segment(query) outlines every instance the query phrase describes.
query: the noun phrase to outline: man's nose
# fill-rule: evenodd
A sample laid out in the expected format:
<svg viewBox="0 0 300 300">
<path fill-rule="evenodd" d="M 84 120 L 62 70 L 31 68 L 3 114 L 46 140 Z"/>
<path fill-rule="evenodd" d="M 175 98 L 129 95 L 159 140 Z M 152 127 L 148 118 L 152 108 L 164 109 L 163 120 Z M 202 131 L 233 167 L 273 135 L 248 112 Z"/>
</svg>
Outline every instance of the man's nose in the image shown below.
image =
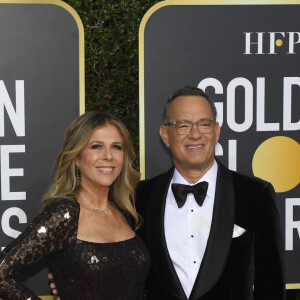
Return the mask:
<svg viewBox="0 0 300 300">
<path fill-rule="evenodd" d="M 202 135 L 198 126 L 198 124 L 193 123 L 192 126 L 190 134 L 190 138 L 195 139 L 197 139 L 201 137 Z"/>
</svg>

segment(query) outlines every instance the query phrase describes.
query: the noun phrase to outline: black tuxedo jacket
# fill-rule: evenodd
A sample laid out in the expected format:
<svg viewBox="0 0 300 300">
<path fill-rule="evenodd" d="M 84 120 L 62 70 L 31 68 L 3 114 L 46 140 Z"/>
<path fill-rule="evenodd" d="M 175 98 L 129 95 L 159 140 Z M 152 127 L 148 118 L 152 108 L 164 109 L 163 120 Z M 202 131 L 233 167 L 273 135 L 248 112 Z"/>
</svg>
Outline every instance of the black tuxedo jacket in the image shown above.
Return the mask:
<svg viewBox="0 0 300 300">
<path fill-rule="evenodd" d="M 279 218 L 274 199 L 274 190 L 271 184 L 261 180 L 248 177 L 229 170 L 218 162 L 218 169 L 215 200 L 211 230 L 203 260 L 189 299 L 194 300 L 280 300 L 285 299 L 285 294 L 283 260 L 283 247 L 279 222 Z M 152 266 L 147 284 L 147 299 L 156 300 L 182 300 L 187 299 L 168 253 L 164 231 L 164 216 L 165 204 L 168 188 L 174 171 L 173 167 L 171 170 L 150 180 L 142 181 L 138 184 L 136 196 L 136 208 L 144 219 L 144 223 L 138 231 L 146 243 L 151 256 Z M 232 238 L 234 224 L 247 230 L 240 237 Z"/>
</svg>

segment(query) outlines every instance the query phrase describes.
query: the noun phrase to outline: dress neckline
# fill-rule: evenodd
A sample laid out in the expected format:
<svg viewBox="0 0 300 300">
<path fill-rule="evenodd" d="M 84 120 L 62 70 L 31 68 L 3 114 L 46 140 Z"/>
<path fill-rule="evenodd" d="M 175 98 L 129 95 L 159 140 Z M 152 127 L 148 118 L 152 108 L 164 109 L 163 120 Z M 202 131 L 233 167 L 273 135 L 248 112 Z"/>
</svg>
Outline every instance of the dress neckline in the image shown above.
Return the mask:
<svg viewBox="0 0 300 300">
<path fill-rule="evenodd" d="M 85 243 L 95 244 L 104 245 L 119 244 L 128 242 L 132 241 L 137 238 L 137 237 L 136 233 L 135 236 L 131 238 L 124 240 L 113 242 L 96 242 L 84 240 L 80 239 L 76 237 L 76 241 L 77 241 Z"/>
</svg>

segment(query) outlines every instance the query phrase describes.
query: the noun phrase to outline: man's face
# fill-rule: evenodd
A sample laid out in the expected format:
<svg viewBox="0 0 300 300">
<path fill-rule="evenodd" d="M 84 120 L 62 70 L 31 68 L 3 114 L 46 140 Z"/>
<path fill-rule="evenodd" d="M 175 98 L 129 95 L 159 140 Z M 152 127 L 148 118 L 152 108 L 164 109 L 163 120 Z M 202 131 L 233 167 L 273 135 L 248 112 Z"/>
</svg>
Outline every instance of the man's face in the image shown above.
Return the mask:
<svg viewBox="0 0 300 300">
<path fill-rule="evenodd" d="M 166 126 L 162 125 L 160 129 L 160 135 L 167 147 L 169 147 L 172 154 L 174 165 L 184 178 L 191 182 L 199 180 L 207 171 L 212 165 L 214 160 L 215 146 L 219 140 L 220 130 L 219 123 L 214 124 L 212 132 L 203 134 L 199 131 L 198 127 L 194 125 L 190 134 L 188 135 L 180 135 L 177 133 L 175 125 Z M 204 119 L 213 120 L 213 116 L 211 108 L 207 100 L 201 96 L 179 96 L 170 104 L 169 118 L 168 122 L 180 121 L 181 120 L 197 121 Z"/>
</svg>

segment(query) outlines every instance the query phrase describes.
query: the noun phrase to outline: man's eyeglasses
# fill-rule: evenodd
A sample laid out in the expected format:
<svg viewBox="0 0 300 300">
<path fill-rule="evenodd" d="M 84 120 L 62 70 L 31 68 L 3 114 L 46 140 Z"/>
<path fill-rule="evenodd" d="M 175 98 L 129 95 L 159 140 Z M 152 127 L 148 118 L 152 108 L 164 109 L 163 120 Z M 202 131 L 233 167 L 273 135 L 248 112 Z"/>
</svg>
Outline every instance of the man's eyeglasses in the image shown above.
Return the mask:
<svg viewBox="0 0 300 300">
<path fill-rule="evenodd" d="M 214 120 L 202 119 L 201 120 L 194 122 L 187 120 L 183 120 L 165 123 L 164 125 L 166 126 L 175 125 L 176 130 L 179 135 L 188 135 L 192 132 L 193 125 L 196 125 L 201 133 L 206 134 L 212 133 L 213 132 L 214 124 L 215 124 Z"/>
</svg>

